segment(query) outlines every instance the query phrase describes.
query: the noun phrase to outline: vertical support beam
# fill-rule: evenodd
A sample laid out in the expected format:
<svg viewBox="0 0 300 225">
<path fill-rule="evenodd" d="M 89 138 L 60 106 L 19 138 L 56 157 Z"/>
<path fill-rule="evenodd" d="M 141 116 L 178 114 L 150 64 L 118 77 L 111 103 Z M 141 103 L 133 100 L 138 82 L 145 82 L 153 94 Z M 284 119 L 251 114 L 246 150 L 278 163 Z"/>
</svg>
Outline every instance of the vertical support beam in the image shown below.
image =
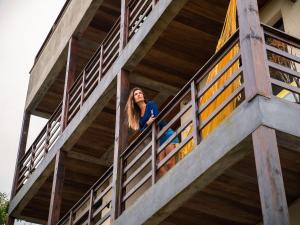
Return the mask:
<svg viewBox="0 0 300 225">
<path fill-rule="evenodd" d="M 73 37 L 70 38 L 68 45 L 68 55 L 66 69 L 65 81 L 63 97 L 62 106 L 62 115 L 61 120 L 62 128 L 61 130 L 63 131 L 67 125 L 68 113 L 69 101 L 69 97 L 68 93 L 73 84 L 75 80 L 76 66 L 76 57 L 78 41 Z"/>
<path fill-rule="evenodd" d="M 201 137 L 200 136 L 200 131 L 199 129 L 200 125 L 198 109 L 197 90 L 196 86 L 195 81 L 192 81 L 191 84 L 191 94 L 192 108 L 193 126 L 194 146 L 196 146 L 200 144 Z"/>
<path fill-rule="evenodd" d="M 129 76 L 128 72 L 122 69 L 117 77 L 117 89 L 116 112 L 115 136 L 114 147 L 114 158 L 113 167 L 112 190 L 112 213 L 111 217 L 113 221 L 120 215 L 121 209 L 121 174 L 122 170 L 120 166 L 121 166 L 120 157 L 121 152 L 124 151 L 128 143 L 128 121 L 127 116 L 125 113 L 126 102 L 129 95 Z"/>
<path fill-rule="evenodd" d="M 156 138 L 157 134 L 156 123 L 154 123 L 156 122 L 152 123 L 152 185 L 154 185 L 156 181 L 156 159 L 157 145 Z"/>
<path fill-rule="evenodd" d="M 129 0 L 121 0 L 121 10 L 120 27 L 120 52 L 125 47 L 128 41 L 128 36 L 129 30 L 128 26 L 129 12 L 128 4 Z"/>
<path fill-rule="evenodd" d="M 48 225 L 56 225 L 58 222 L 60 217 L 60 213 L 62 197 L 63 184 L 64 182 L 65 169 L 64 165 L 66 154 L 64 151 L 61 150 L 57 152 L 56 157 L 54 174 L 52 187 L 50 205 L 49 213 L 48 218 Z"/>
<path fill-rule="evenodd" d="M 23 115 L 23 118 L 21 130 L 19 143 L 17 157 L 15 167 L 14 177 L 12 187 L 10 199 L 11 201 L 16 194 L 17 183 L 18 181 L 20 169 L 19 162 L 24 155 L 26 150 L 27 139 L 28 137 L 28 133 L 30 121 L 30 113 L 26 111 L 25 111 Z M 14 218 L 10 216 L 8 218 L 7 225 L 13 225 L 14 223 Z"/>
<path fill-rule="evenodd" d="M 93 211 L 94 196 L 94 192 L 93 188 L 90 192 L 90 200 L 89 205 L 88 220 L 88 225 L 92 225 L 94 224 L 93 221 L 93 215 L 94 209 Z"/>
<path fill-rule="evenodd" d="M 260 195 L 263 218 L 264 225 L 289 225 L 288 209 L 287 204 L 280 162 L 275 131 L 275 130 L 264 126 L 260 126 L 259 128 L 252 133 L 254 151 L 256 168 Z"/>
<path fill-rule="evenodd" d="M 269 69 L 267 65 L 266 52 L 265 47 L 263 30 L 261 26 L 258 11 L 258 7 L 257 0 L 237 0 L 237 8 L 240 38 L 240 44 L 242 60 L 245 86 L 245 90 L 246 100 L 250 101 L 252 99 L 257 95 L 261 95 L 270 98 L 272 94 L 271 82 L 270 81 Z"/>
</svg>

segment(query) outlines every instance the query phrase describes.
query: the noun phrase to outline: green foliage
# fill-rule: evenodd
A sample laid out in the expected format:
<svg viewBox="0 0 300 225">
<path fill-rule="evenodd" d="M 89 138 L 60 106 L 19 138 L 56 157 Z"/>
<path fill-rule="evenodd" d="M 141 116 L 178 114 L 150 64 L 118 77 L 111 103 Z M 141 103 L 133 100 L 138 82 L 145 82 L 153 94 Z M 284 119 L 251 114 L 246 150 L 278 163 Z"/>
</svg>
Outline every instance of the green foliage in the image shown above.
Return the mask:
<svg viewBox="0 0 300 225">
<path fill-rule="evenodd" d="M 7 195 L 4 193 L 0 192 L 0 225 L 5 224 L 7 218 L 8 208 L 8 202 Z"/>
</svg>

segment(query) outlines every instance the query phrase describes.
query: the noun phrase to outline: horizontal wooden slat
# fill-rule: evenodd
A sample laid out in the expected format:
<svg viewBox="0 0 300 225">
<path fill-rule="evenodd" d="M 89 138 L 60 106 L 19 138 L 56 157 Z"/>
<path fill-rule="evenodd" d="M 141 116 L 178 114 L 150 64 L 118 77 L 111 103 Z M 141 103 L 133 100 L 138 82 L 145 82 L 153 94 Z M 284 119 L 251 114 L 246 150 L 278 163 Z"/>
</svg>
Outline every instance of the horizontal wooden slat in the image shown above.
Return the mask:
<svg viewBox="0 0 300 225">
<path fill-rule="evenodd" d="M 95 225 L 100 225 L 104 223 L 102 222 L 105 222 L 110 216 L 111 212 L 110 211 L 106 213 L 103 218 L 101 218 L 97 223 L 96 221 Z"/>
<path fill-rule="evenodd" d="M 158 140 L 171 126 L 172 125 L 179 119 L 180 119 L 180 117 L 190 109 L 192 105 L 192 102 L 190 101 L 179 111 L 181 112 L 178 112 L 176 116 L 172 118 L 168 124 L 164 126 L 162 130 L 158 133 L 157 138 Z"/>
<path fill-rule="evenodd" d="M 197 98 L 199 98 L 210 88 L 220 79 L 225 72 L 233 66 L 233 64 L 241 57 L 240 50 L 223 68 L 219 71 L 207 85 L 205 85 L 205 88 L 199 91 L 197 95 Z"/>
<path fill-rule="evenodd" d="M 224 108 L 238 95 L 239 95 L 244 88 L 244 85 L 241 85 L 232 93 L 231 94 L 227 99 L 222 102 L 211 114 L 204 122 L 200 123 L 201 125 L 200 129 L 204 128 L 209 122 L 217 116 L 220 111 Z"/>
<path fill-rule="evenodd" d="M 158 170 L 168 161 L 174 156 L 177 154 L 180 149 L 184 147 L 185 144 L 193 138 L 193 133 L 190 134 L 185 138 L 183 142 L 179 143 L 181 144 L 179 145 L 174 149 L 162 160 L 161 160 L 157 166 L 157 170 Z"/>
<path fill-rule="evenodd" d="M 242 72 L 242 68 L 240 67 L 235 71 L 233 75 L 230 76 L 228 80 L 224 83 L 222 87 L 221 87 L 208 99 L 207 100 L 202 106 L 201 104 L 198 110 L 198 113 L 200 113 L 204 111 L 219 95 L 224 92 L 224 90 L 230 86 Z"/>
<path fill-rule="evenodd" d="M 279 49 L 269 45 L 266 45 L 266 47 L 267 51 L 268 51 L 272 52 L 276 54 L 284 57 L 295 62 L 300 63 L 300 58 L 296 56 L 281 50 L 282 49 Z M 300 49 L 299 50 L 300 52 Z"/>
<path fill-rule="evenodd" d="M 291 69 L 281 65 L 269 61 L 268 64 L 270 67 L 283 72 L 291 75 L 298 78 L 299 80 L 300 78 L 300 72 L 297 72 Z"/>
<path fill-rule="evenodd" d="M 283 88 L 290 91 L 295 93 L 300 94 L 300 88 L 292 86 L 284 82 L 277 80 L 273 78 L 271 78 L 271 83 L 275 85 Z"/>
<path fill-rule="evenodd" d="M 139 173 L 151 162 L 151 158 L 150 156 L 147 160 L 146 159 L 144 163 L 143 161 L 143 164 L 137 169 L 135 171 L 127 180 L 123 182 L 123 187 L 126 187 Z"/>
<path fill-rule="evenodd" d="M 131 162 L 124 168 L 123 173 L 125 173 L 140 159 L 141 159 L 142 156 L 149 150 L 152 145 L 152 142 L 151 142 L 147 144 L 148 145 L 143 148 L 143 149 Z"/>
<path fill-rule="evenodd" d="M 126 201 L 129 197 L 133 195 L 145 182 L 152 176 L 152 172 L 150 170 L 150 172 L 146 174 L 143 178 L 122 198 L 122 202 Z"/>
<path fill-rule="evenodd" d="M 158 154 L 175 138 L 176 138 L 176 136 L 180 135 L 180 134 L 188 125 L 192 123 L 193 119 L 192 121 L 192 118 L 191 118 L 188 120 L 175 131 L 162 145 L 158 148 L 157 153 Z"/>
</svg>

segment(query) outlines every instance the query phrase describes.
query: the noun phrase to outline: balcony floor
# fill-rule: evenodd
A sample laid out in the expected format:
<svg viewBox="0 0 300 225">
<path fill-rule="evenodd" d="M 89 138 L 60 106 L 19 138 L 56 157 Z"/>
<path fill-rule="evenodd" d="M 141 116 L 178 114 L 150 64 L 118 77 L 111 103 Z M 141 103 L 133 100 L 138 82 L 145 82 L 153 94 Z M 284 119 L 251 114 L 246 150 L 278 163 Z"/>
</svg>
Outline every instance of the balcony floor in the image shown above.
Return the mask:
<svg viewBox="0 0 300 225">
<path fill-rule="evenodd" d="M 248 224 L 257 225 L 262 221 L 259 193 L 252 146 L 249 144 L 244 147 L 250 149 L 251 153 L 234 165 L 228 169 L 221 175 L 202 190 L 194 195 L 180 207 L 164 220 L 160 225 L 180 225 L 184 224 L 197 225 L 244 225 Z M 286 141 L 292 137 L 283 133 L 277 132 L 277 136 L 279 143 L 279 150 L 288 204 L 290 206 L 295 201 L 300 198 L 300 152 L 294 151 Z M 300 142 L 299 137 L 297 142 Z"/>
</svg>

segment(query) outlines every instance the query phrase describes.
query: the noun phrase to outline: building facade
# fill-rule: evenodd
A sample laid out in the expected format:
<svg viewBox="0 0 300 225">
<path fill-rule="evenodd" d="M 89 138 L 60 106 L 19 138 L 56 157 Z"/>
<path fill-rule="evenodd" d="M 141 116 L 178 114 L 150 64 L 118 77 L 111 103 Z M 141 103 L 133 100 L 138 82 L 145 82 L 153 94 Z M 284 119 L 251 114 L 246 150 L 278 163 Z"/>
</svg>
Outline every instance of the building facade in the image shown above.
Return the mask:
<svg viewBox="0 0 300 225">
<path fill-rule="evenodd" d="M 30 76 L 11 197 L 8 224 L 13 224 L 15 218 L 37 223 L 53 225 L 76 224 L 114 224 L 127 225 L 150 224 L 173 225 L 181 224 L 230 225 L 254 224 L 275 225 L 300 225 L 300 25 L 300 2 L 296 0 L 213 0 L 209 1 L 185 0 L 68 0 L 36 57 Z M 154 123 L 141 133 L 129 130 L 125 107 L 130 89 L 137 86 L 142 88 L 146 97 L 155 101 L 161 110 Z M 48 119 L 47 123 L 31 146 L 26 146 L 31 114 Z M 160 139 L 170 128 L 175 131 L 163 144 Z M 179 141 L 167 155 L 165 150 L 175 137 Z M 160 129 L 160 121 L 165 121 L 166 125 Z"/>
</svg>

